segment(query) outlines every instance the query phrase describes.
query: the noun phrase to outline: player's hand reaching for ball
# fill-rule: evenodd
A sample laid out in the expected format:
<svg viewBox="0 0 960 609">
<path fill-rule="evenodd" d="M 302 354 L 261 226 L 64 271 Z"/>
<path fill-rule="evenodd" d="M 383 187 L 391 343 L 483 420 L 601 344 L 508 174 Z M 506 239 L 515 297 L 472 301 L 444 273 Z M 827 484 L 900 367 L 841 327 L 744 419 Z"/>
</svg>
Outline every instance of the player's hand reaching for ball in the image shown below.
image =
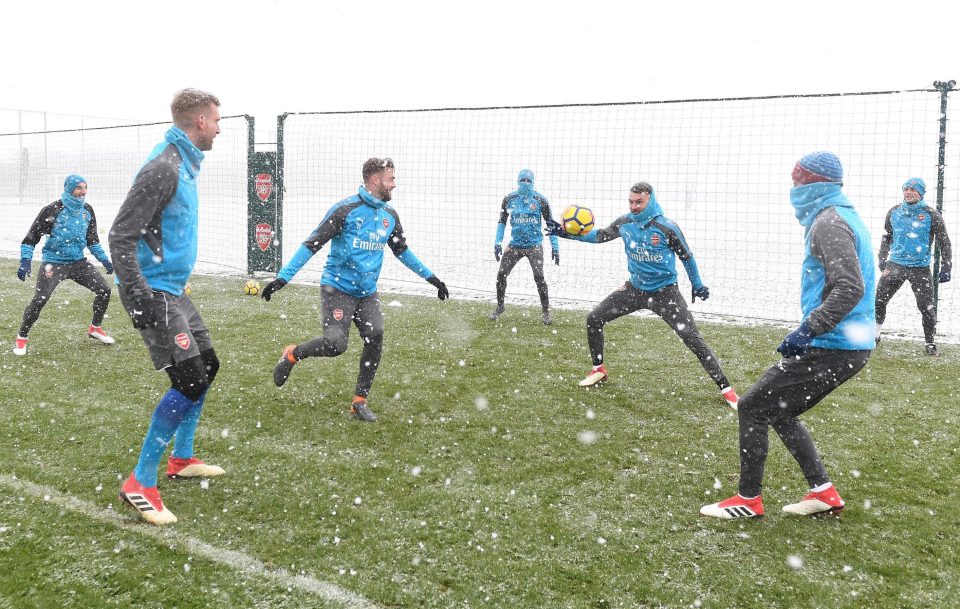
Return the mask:
<svg viewBox="0 0 960 609">
<path fill-rule="evenodd" d="M 284 279 L 276 278 L 265 286 L 260 296 L 269 302 L 273 294 L 283 288 L 288 283 Z"/>
</svg>

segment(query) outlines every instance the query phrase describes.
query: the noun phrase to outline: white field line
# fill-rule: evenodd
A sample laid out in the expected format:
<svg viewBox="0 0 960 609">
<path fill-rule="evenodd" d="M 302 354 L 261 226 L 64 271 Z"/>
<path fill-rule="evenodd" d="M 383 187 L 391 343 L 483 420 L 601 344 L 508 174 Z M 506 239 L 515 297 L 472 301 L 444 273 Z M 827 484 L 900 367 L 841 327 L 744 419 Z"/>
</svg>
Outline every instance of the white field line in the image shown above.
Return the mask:
<svg viewBox="0 0 960 609">
<path fill-rule="evenodd" d="M 152 538 L 165 544 L 174 544 L 191 555 L 199 556 L 239 572 L 257 575 L 291 589 L 296 589 L 339 604 L 350 609 L 377 609 L 377 605 L 361 596 L 341 588 L 337 585 L 322 581 L 308 575 L 293 574 L 282 568 L 272 568 L 255 558 L 241 552 L 219 548 L 177 531 L 176 526 L 161 528 L 146 524 L 133 523 L 113 510 L 99 507 L 91 503 L 48 487 L 21 480 L 10 474 L 0 474 L 0 485 L 16 492 L 51 503 L 96 521 L 104 522 L 129 532 Z"/>
</svg>

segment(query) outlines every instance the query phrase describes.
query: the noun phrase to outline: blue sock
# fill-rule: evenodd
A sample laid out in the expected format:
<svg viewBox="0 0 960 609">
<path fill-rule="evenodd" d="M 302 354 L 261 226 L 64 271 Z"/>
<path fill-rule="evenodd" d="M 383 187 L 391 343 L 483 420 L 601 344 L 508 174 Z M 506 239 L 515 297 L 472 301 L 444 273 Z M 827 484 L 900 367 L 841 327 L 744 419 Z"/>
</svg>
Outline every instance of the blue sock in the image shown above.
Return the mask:
<svg viewBox="0 0 960 609">
<path fill-rule="evenodd" d="M 173 436 L 177 427 L 189 409 L 193 407 L 194 402 L 172 387 L 161 399 L 153 414 L 150 426 L 147 433 L 134 474 L 138 482 L 145 487 L 154 487 L 157 483 L 157 470 L 160 460 Z"/>
<path fill-rule="evenodd" d="M 201 415 L 206 393 L 205 391 L 186 414 L 176 429 L 174 439 L 174 446 L 172 452 L 172 456 L 176 458 L 188 459 L 194 455 L 194 442 L 195 432 Z"/>
</svg>

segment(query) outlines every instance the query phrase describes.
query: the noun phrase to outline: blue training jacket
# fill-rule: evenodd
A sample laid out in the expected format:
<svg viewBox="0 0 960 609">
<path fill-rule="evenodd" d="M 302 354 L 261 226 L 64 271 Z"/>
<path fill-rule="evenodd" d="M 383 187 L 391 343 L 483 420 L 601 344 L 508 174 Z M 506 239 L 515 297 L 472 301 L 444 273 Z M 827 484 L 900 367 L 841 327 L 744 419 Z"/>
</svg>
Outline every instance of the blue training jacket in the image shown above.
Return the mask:
<svg viewBox="0 0 960 609">
<path fill-rule="evenodd" d="M 524 169 L 518 179 L 518 189 L 508 194 L 502 202 L 495 240 L 495 245 L 501 245 L 505 232 L 506 224 L 509 218 L 511 229 L 511 237 L 509 245 L 516 248 L 530 248 L 541 244 L 543 239 L 541 220 L 551 220 L 552 216 L 548 200 L 540 193 L 533 189 L 532 173 Z M 559 244 L 557 236 L 550 236 L 552 250 L 559 250 Z M 528 182 L 520 181 L 526 177 Z"/>
<path fill-rule="evenodd" d="M 579 236 L 565 235 L 571 239 L 591 243 L 601 243 L 618 238 L 623 239 L 631 285 L 642 291 L 655 291 L 677 282 L 676 257 L 681 259 L 693 289 L 700 289 L 703 285 L 695 259 L 678 225 L 664 215 L 653 191 L 647 205 L 641 213 L 623 215 L 607 227 Z"/>
<path fill-rule="evenodd" d="M 138 173 L 110 231 L 110 245 L 118 283 L 138 299 L 151 289 L 180 296 L 194 267 L 198 251 L 198 202 L 197 179 L 204 156 L 181 129 L 174 126 L 165 133 L 165 140 L 153 149 Z"/>
<path fill-rule="evenodd" d="M 322 285 L 330 286 L 355 298 L 364 298 L 377 292 L 377 283 L 383 264 L 384 248 L 388 247 L 401 262 L 424 280 L 434 275 L 408 248 L 397 211 L 385 202 L 373 196 L 361 185 L 358 193 L 339 202 L 330 209 L 313 232 L 302 244 L 291 259 L 276 276 L 289 282 L 303 266 L 330 240 L 331 246 L 321 280 Z"/>
<path fill-rule="evenodd" d="M 102 263 L 110 261 L 99 240 L 96 219 L 92 206 L 82 199 L 73 197 L 71 193 L 64 192 L 61 199 L 45 206 L 36 217 L 21 245 L 21 258 L 32 259 L 35 247 L 43 236 L 48 235 L 42 251 L 42 261 L 57 264 L 69 264 L 84 259 L 84 249 L 88 248 L 93 255 Z"/>
<path fill-rule="evenodd" d="M 805 228 L 805 247 L 801 278 L 801 308 L 804 318 L 815 334 L 812 346 L 825 349 L 866 350 L 874 348 L 876 282 L 871 238 L 867 228 L 849 200 L 841 191 L 841 184 L 820 182 L 794 187 L 791 191 L 791 200 L 797 219 Z"/>
<path fill-rule="evenodd" d="M 905 201 L 889 210 L 885 220 L 885 231 L 882 237 L 879 258 L 881 262 L 886 261 L 889 253 L 889 261 L 905 267 L 929 267 L 932 256 L 934 239 L 938 239 L 941 249 L 941 271 L 950 272 L 952 265 L 951 245 L 942 216 L 937 210 L 928 206 L 922 200 L 914 204 L 910 204 Z"/>
</svg>

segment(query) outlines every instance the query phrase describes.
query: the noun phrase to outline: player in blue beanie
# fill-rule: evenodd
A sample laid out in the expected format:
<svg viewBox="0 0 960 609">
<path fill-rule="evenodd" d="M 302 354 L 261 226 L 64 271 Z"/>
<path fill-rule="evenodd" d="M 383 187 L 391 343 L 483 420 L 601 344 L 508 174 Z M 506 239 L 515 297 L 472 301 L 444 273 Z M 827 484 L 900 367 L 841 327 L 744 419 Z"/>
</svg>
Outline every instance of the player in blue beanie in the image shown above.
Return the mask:
<svg viewBox="0 0 960 609">
<path fill-rule="evenodd" d="M 806 155 L 794 166 L 790 201 L 806 235 L 801 277 L 801 309 L 804 317 L 798 328 L 786 336 L 777 350 L 782 355 L 740 399 L 738 412 L 740 473 L 737 496 L 702 507 L 699 514 L 722 519 L 750 518 L 764 515 L 761 487 L 768 451 L 768 430 L 772 426 L 801 469 L 811 490 L 797 503 L 782 506 L 784 512 L 799 515 L 837 514 L 845 505 L 830 479 L 807 428 L 798 417 L 815 406 L 864 367 L 873 349 L 875 274 L 870 233 L 842 190 L 843 171 L 839 159 L 831 152 L 818 152 Z"/>
<path fill-rule="evenodd" d="M 933 304 L 933 278 L 930 265 L 936 251 L 935 242 L 939 244 L 940 266 L 937 278 L 939 283 L 945 283 L 951 280 L 952 258 L 951 244 L 942 215 L 923 201 L 927 186 L 922 178 L 910 178 L 902 186 L 903 197 L 901 203 L 891 208 L 886 216 L 879 255 L 879 267 L 882 273 L 877 289 L 876 305 L 876 338 L 879 343 L 888 303 L 905 282 L 910 282 L 922 320 L 926 354 L 933 356 L 939 354 L 935 340 L 936 328 L 936 314 Z"/>
</svg>

